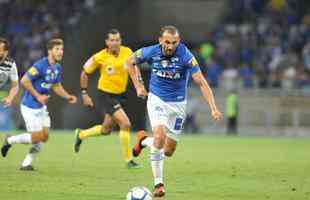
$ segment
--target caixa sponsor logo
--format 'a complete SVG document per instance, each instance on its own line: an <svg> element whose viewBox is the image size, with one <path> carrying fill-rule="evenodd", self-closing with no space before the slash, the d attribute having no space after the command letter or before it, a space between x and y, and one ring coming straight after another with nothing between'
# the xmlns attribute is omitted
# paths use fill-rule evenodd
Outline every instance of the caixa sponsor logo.
<svg viewBox="0 0 310 200"><path fill-rule="evenodd" d="M42 82L41 85L42 88L49 89L51 88L53 84L51 83Z"/></svg>
<svg viewBox="0 0 310 200"><path fill-rule="evenodd" d="M181 77L181 73L177 72L166 71L162 71L157 69L153 69L153 73L160 77L164 78L173 79L180 79Z"/></svg>

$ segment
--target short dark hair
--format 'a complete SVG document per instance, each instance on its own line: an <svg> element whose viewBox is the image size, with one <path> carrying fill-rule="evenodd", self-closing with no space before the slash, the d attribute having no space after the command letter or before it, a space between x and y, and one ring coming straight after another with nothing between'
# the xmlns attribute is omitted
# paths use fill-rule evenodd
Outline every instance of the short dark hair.
<svg viewBox="0 0 310 200"><path fill-rule="evenodd" d="M117 29L110 29L106 34L106 39L108 39L110 34L116 35L114 34L120 34L120 31Z"/></svg>
<svg viewBox="0 0 310 200"><path fill-rule="evenodd" d="M174 35L177 34L179 34L179 31L175 26L171 25L167 25L162 27L161 26L160 33L159 33L161 37L165 31L166 32L167 32Z"/></svg>
<svg viewBox="0 0 310 200"><path fill-rule="evenodd" d="M48 41L46 46L47 50L50 50L54 48L54 46L60 45L64 45L64 43L62 39L60 38L54 38L52 39L51 39Z"/></svg>
<svg viewBox="0 0 310 200"><path fill-rule="evenodd" d="M10 46L10 44L8 40L2 37L0 37L0 43L3 43L4 44L4 48L7 52L9 50Z"/></svg>

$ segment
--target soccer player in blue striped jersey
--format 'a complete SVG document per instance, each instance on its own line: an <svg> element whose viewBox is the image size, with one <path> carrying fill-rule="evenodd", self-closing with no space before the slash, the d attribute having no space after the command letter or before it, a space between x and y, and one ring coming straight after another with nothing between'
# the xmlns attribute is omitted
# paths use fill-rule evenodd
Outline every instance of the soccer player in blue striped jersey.
<svg viewBox="0 0 310 200"><path fill-rule="evenodd" d="M53 90L55 94L65 99L72 104L76 103L77 99L74 95L69 94L63 87L61 83L61 78L62 68L60 64L63 57L64 49L63 40L56 38L50 40L47 45L48 56L41 59L34 63L21 80L21 84L25 89L23 97L21 101L21 112L25 122L27 130L27 133L25 133L13 136L7 136L1 149L2 156L6 157L9 150L13 144L21 143L24 144L32 144L29 152L24 160L20 169L24 171L30 171L34 170L32 163L35 157L39 152L43 143L47 142L48 138L49 130L51 123L50 117L46 105L50 96L50 91Z"/></svg>
<svg viewBox="0 0 310 200"><path fill-rule="evenodd" d="M155 185L154 194L155 197L161 197L165 195L163 176L163 162L165 156L169 157L172 156L176 148L186 115L185 109L186 105L188 82L190 78L198 85L204 98L211 108L211 113L214 120L220 120L222 116L216 105L213 93L203 75L195 58L186 46L186 45L180 42L180 34L176 27L172 26L165 26L160 30L159 44L141 48L132 56L128 59L127 63L128 71L136 89L138 97L144 97L148 96L147 104L147 108L153 134L152 138L142 133L137 135L137 142L133 149L133 155L138 156L144 147L149 146L151 150L151 162ZM151 68L151 77L149 87L149 94L141 81L141 74L137 66L142 63L148 63Z"/></svg>

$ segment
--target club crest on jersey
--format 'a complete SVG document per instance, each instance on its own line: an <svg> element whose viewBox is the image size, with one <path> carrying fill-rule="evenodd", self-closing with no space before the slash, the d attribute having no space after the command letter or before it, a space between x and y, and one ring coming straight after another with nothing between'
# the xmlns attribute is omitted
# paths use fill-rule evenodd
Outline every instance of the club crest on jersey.
<svg viewBox="0 0 310 200"><path fill-rule="evenodd" d="M168 60L162 60L161 63L162 67L166 68L166 66L167 68L169 64Z"/></svg>
<svg viewBox="0 0 310 200"><path fill-rule="evenodd" d="M51 81L55 80L57 75L57 69L54 73L51 69L49 69L46 71L46 75L45 80L50 82Z"/></svg>

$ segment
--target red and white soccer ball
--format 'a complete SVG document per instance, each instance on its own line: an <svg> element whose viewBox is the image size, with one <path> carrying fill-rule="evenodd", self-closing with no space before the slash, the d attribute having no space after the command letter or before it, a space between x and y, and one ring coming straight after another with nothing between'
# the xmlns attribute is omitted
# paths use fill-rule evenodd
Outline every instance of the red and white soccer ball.
<svg viewBox="0 0 310 200"><path fill-rule="evenodd" d="M141 186L137 186L139 187L135 187L131 189L128 193L126 197L126 200L152 200L152 195L148 188Z"/></svg>

